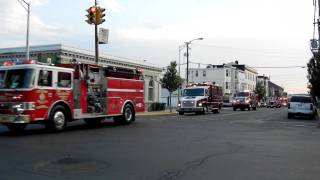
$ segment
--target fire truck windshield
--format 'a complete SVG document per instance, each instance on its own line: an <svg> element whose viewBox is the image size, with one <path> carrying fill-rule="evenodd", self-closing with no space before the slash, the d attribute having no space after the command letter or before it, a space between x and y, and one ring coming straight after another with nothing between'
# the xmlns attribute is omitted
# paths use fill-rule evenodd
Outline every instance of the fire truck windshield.
<svg viewBox="0 0 320 180"><path fill-rule="evenodd" d="M237 97L245 97L249 96L249 92L238 92L237 95Z"/></svg>
<svg viewBox="0 0 320 180"><path fill-rule="evenodd" d="M34 83L35 75L35 70L33 69L13 69L15 70L10 70L0 71L0 88L3 89L16 89L29 88L33 87Z"/></svg>
<svg viewBox="0 0 320 180"><path fill-rule="evenodd" d="M183 96L204 96L204 89L202 88L194 88L190 89L184 89Z"/></svg>

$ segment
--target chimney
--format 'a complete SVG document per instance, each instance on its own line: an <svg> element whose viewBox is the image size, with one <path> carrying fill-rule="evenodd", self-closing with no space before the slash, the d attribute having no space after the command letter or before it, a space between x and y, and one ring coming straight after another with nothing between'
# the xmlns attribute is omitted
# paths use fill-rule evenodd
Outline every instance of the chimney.
<svg viewBox="0 0 320 180"><path fill-rule="evenodd" d="M237 64L238 66L239 63L237 59L235 62L235 64Z"/></svg>

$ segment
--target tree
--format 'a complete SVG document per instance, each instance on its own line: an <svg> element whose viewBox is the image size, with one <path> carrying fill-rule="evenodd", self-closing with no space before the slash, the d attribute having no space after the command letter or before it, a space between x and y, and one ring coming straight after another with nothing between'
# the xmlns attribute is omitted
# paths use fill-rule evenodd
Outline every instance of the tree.
<svg viewBox="0 0 320 180"><path fill-rule="evenodd" d="M266 94L266 90L261 81L258 81L256 87L256 92L260 101L262 99L264 98Z"/></svg>
<svg viewBox="0 0 320 180"><path fill-rule="evenodd" d="M176 68L177 64L176 61L172 61L171 63L170 61L170 66L168 66L166 73L165 73L163 78L160 80L163 88L167 89L169 92L169 100L170 112L172 112L171 102L171 98L172 92L176 91L180 86L182 81L181 77L178 74L177 76L177 72Z"/></svg>
<svg viewBox="0 0 320 180"><path fill-rule="evenodd" d="M308 65L307 63L308 71L308 79L310 84L309 85L310 89L310 93L313 97L314 98L320 98L320 57L319 53L315 53L313 58L310 59Z"/></svg>

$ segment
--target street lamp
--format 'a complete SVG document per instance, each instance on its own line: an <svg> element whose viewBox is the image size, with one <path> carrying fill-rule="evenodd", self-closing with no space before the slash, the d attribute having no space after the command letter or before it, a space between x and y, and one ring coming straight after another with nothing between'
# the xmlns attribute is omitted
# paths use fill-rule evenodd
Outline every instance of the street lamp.
<svg viewBox="0 0 320 180"><path fill-rule="evenodd" d="M186 47L184 43L183 45L180 45L179 48L179 70L178 68L179 77L181 77L181 69L180 71L181 67L180 69L181 65L180 59L182 58L180 58L181 50L182 50ZM181 86L181 84L178 90L178 102L180 100L180 96Z"/></svg>
<svg viewBox="0 0 320 180"><path fill-rule="evenodd" d="M188 77L189 79L189 46L191 43L192 42L196 40L203 40L203 39L201 36L200 38L194 39L187 42L185 42L187 50L187 67L186 74L187 74L186 81L187 85L189 81Z"/></svg>
<svg viewBox="0 0 320 180"><path fill-rule="evenodd" d="M30 6L32 5L24 0L18 0L18 1L27 12L27 30L26 45L26 60L29 60L29 53L30 55L29 50L30 52L29 45L29 29L30 13Z"/></svg>

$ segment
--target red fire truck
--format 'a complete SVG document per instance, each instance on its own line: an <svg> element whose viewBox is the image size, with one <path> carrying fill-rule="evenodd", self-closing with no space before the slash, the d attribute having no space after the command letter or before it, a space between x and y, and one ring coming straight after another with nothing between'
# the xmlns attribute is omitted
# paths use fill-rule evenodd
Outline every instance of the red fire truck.
<svg viewBox="0 0 320 180"><path fill-rule="evenodd" d="M253 92L248 90L246 90L242 92L238 92L234 98L232 102L232 106L234 111L238 110L236 109L241 109L242 111L246 109L251 110L251 107L253 110L257 110L258 104L258 99L257 95Z"/></svg>
<svg viewBox="0 0 320 180"><path fill-rule="evenodd" d="M192 83L187 86L183 91L183 95L182 99L178 103L177 111L179 112L179 115L183 115L186 112L194 112L197 114L204 114L210 111L214 112L215 113L219 113L222 107L223 103L222 87L213 84L203 83Z"/></svg>
<svg viewBox="0 0 320 180"><path fill-rule="evenodd" d="M85 64L74 62L67 64L52 65L40 64L33 60L29 60L19 64L8 61L4 62L0 68L0 123L8 127L8 129L14 132L18 132L23 130L27 124L36 124L41 123L46 125L46 127L54 131L61 131L66 127L67 123L75 120L82 119L89 125L99 125L101 121L107 117L114 117L114 121L124 124L128 124L135 120L135 112L144 112L144 84L141 78L142 72L136 68L135 70L115 67L105 67L89 64Z"/></svg>

